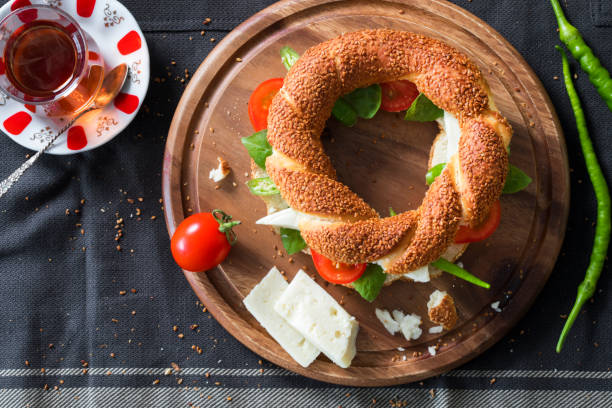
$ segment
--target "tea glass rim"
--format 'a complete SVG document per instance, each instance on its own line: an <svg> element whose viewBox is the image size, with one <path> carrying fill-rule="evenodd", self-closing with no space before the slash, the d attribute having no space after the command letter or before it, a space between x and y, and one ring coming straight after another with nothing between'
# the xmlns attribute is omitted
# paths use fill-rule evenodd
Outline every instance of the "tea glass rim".
<svg viewBox="0 0 612 408"><path fill-rule="evenodd" d="M0 80L0 92L17 101L24 104L38 105L45 104L57 101L69 95L78 85L83 76L86 72L86 68L88 65L88 47L85 33L78 22L66 12L56 7L40 4L32 4L13 10L0 20L0 32L10 18L14 18L18 14L28 10L38 10L42 9L54 12L72 24L76 29L75 33L79 44L77 45L82 48L77 50L77 55L82 54L81 59L82 63L75 70L76 75L62 88L60 92L54 93L53 97L47 98L39 97L35 100L25 99L6 88ZM5 44L0 49L0 58L4 59L4 52ZM21 94L26 95L23 91L17 90ZM10 84L8 77L6 81ZM17 88L11 84L10 87ZM32 20L37 22L38 19ZM23 24L28 24L26 23L22 21ZM3 39L0 41L7 41Z"/></svg>

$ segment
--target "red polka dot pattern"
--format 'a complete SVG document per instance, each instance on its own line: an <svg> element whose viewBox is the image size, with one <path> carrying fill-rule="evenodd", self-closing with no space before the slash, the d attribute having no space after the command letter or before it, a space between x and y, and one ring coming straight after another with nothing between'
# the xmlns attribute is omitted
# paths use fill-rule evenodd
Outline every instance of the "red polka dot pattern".
<svg viewBox="0 0 612 408"><path fill-rule="evenodd" d="M87 145L87 139L86 134L82 126L73 126L68 130L67 139L67 147L71 150L79 150L83 148Z"/></svg>
<svg viewBox="0 0 612 408"><path fill-rule="evenodd" d="M142 47L142 41L140 35L135 31L133 30L129 32L118 42L117 47L119 51L122 55L127 55L136 51Z"/></svg>
<svg viewBox="0 0 612 408"><path fill-rule="evenodd" d="M91 16L95 7L96 1L97 0L77 0L77 13L79 16L87 18Z"/></svg>
<svg viewBox="0 0 612 408"><path fill-rule="evenodd" d="M12 115L3 122L3 124L7 132L13 135L17 135L21 133L28 125L32 120L31 115L26 112L22 111Z"/></svg>
<svg viewBox="0 0 612 408"><path fill-rule="evenodd" d="M114 103L115 107L121 111L127 114L131 114L138 108L139 102L139 98L134 95L121 93L115 98Z"/></svg>
<svg viewBox="0 0 612 408"><path fill-rule="evenodd" d="M35 20L38 16L37 10L29 10L18 13L19 18L23 23L27 23ZM11 11L13 11L23 7L31 5L31 2L28 0L15 0L11 6Z"/></svg>

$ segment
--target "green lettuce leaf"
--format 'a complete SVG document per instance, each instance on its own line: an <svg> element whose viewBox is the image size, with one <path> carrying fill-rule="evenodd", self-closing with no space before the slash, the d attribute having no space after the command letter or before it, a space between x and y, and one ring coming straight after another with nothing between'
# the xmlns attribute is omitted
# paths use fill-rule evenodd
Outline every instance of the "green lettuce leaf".
<svg viewBox="0 0 612 408"><path fill-rule="evenodd" d="M443 116L444 111L431 102L422 92L417 97L412 103L408 110L406 111L405 120L423 122L433 121Z"/></svg>
<svg viewBox="0 0 612 408"><path fill-rule="evenodd" d="M338 99L335 104L332 111L332 115L343 124L350 127L356 123L358 117L369 119L375 115L380 107L382 94L380 85L376 84L366 88L360 88ZM281 61L288 71L301 56L289 46L285 46L280 49Z"/></svg>
<svg viewBox="0 0 612 408"><path fill-rule="evenodd" d="M369 302L374 301L382 288L386 278L386 276L381 266L374 264L368 264L366 270L360 278L353 282L353 287L363 298Z"/></svg>
<svg viewBox="0 0 612 408"><path fill-rule="evenodd" d="M512 194L520 191L526 188L532 181L530 177L517 167L513 165L509 165L509 170L502 193L505 194ZM426 181L428 185L431 185L436 178L440 175L446 164L447 163L441 163L431 168L426 174Z"/></svg>
<svg viewBox="0 0 612 408"><path fill-rule="evenodd" d="M532 181L530 177L517 167L513 165L510 165L503 191L504 194L512 194L520 191L526 188Z"/></svg>
<svg viewBox="0 0 612 408"><path fill-rule="evenodd" d="M358 116L356 111L344 99L340 98L336 102L332 110L332 115L343 124L350 127L356 123Z"/></svg>
<svg viewBox="0 0 612 408"><path fill-rule="evenodd" d="M261 168L265 169L265 164L266 158L272 154L272 148L267 139L267 131L268 130L264 129L248 137L240 139L247 150L250 156L255 162Z"/></svg>
<svg viewBox="0 0 612 408"><path fill-rule="evenodd" d="M289 70L300 57L300 56L295 50L288 46L285 46L280 49L281 60L286 69Z"/></svg>
<svg viewBox="0 0 612 408"><path fill-rule="evenodd" d="M298 230L281 227L280 230L282 243L287 253L291 255L301 251L307 247L306 243Z"/></svg>
<svg viewBox="0 0 612 408"><path fill-rule="evenodd" d="M382 98L382 91L380 85L375 84L368 87L355 89L354 91L341 97L345 101L354 109L358 116L364 119L371 119L376 114L380 107Z"/></svg>

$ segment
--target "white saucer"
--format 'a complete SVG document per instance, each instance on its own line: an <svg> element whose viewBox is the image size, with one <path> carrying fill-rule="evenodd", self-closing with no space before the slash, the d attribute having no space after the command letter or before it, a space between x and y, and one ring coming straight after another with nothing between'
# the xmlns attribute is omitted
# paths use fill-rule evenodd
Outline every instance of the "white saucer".
<svg viewBox="0 0 612 408"><path fill-rule="evenodd" d="M97 42L106 65L111 68L121 63L127 63L129 67L129 76L118 98L102 110L94 111L82 117L54 143L47 153L63 155L81 152L93 149L111 140L118 134L134 119L145 97L148 88L150 73L149 53L144 35L132 14L118 0L13 0L0 8L0 20L8 14L12 7L17 8L30 4L43 4L59 8L74 18L84 30ZM66 123L66 119L50 118L45 115L40 107L30 105L26 106L0 93L0 128L4 134L23 146L33 150L38 150Z"/></svg>

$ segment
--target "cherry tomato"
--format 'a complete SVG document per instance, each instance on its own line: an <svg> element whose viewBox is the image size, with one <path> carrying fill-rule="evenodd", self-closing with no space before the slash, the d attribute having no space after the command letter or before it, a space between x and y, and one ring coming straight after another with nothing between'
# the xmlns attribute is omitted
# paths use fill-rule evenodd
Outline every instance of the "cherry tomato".
<svg viewBox="0 0 612 408"><path fill-rule="evenodd" d="M311 253L314 264L320 276L327 281L336 284L346 284L359 279L366 269L366 264L356 264L352 265L343 263L336 263L311 249Z"/></svg>
<svg viewBox="0 0 612 408"><path fill-rule="evenodd" d="M499 225L501 217L501 207L499 199L493 205L486 221L480 226L474 229L467 226L460 226L455 238L455 243L467 243L481 241L492 235Z"/></svg>
<svg viewBox="0 0 612 408"><path fill-rule="evenodd" d="M407 80L400 80L380 84L382 91L381 109L390 112L397 112L407 110L419 94L419 92L415 84Z"/></svg>
<svg viewBox="0 0 612 408"><path fill-rule="evenodd" d="M217 210L212 213L198 213L190 216L181 222L177 228L171 240L171 252L177 264L184 270L195 272L200 272L208 270L216 266L226 258L231 247L227 234L223 231L231 231L231 227L236 225L237 221L230 221L231 217L222 212L219 221L213 215Z"/></svg>
<svg viewBox="0 0 612 408"><path fill-rule="evenodd" d="M267 120L269 107L273 98L283 85L283 78L272 78L261 83L253 92L250 97L248 104L248 114L253 127L256 132L267 128Z"/></svg>

